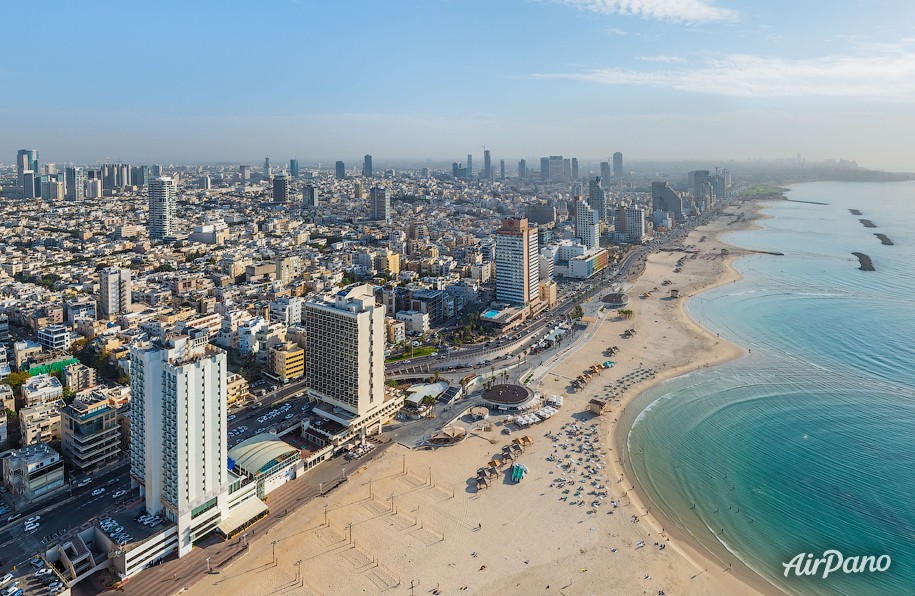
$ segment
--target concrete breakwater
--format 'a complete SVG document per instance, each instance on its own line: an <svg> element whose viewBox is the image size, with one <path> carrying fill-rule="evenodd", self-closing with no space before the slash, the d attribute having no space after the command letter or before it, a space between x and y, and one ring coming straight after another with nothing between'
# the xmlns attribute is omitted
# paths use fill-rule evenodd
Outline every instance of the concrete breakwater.
<svg viewBox="0 0 915 596"><path fill-rule="evenodd" d="M858 258L859 262L859 269L863 271L875 271L875 268L870 257L867 254L859 252L853 252L852 254Z"/></svg>
<svg viewBox="0 0 915 596"><path fill-rule="evenodd" d="M894 245L894 244L890 238L886 235L881 233L875 233L874 235L879 239L880 239L883 245L886 245L890 246Z"/></svg>
<svg viewBox="0 0 915 596"><path fill-rule="evenodd" d="M859 219L860 222L867 228L876 228L877 226L871 220L867 219Z"/></svg>

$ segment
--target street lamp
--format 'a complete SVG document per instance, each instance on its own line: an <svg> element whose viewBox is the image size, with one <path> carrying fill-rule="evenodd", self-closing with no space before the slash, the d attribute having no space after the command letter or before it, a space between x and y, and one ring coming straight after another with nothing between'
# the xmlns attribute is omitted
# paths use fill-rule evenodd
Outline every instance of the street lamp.
<svg viewBox="0 0 915 596"><path fill-rule="evenodd" d="M211 557L207 557L205 560L207 568L207 573L211 573L210 558Z"/></svg>
<svg viewBox="0 0 915 596"><path fill-rule="evenodd" d="M276 563L276 556L275 549L277 542L275 539L273 542L272 540L272 550L274 566Z"/></svg>

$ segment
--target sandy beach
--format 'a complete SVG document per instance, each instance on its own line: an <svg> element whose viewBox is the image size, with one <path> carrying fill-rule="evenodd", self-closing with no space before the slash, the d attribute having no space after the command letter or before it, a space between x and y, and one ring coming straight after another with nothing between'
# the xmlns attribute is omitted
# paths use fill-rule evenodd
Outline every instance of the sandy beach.
<svg viewBox="0 0 915 596"><path fill-rule="evenodd" d="M429 594L734 594L777 593L776 589L748 571L728 567L695 548L648 510L620 464L616 419L633 397L653 384L703 366L711 366L742 356L744 351L697 326L684 312L683 301L700 291L739 279L729 263L746 252L719 241L718 234L752 226L752 206L742 205L695 231L683 242L700 250L694 258L682 252L651 253L644 272L629 291L632 318L623 320L613 312L604 312L586 338L557 360L535 389L543 395L562 394L566 401L557 415L512 436L501 434L500 416L489 431L466 419L461 422L471 433L461 444L432 451L413 451L395 444L378 459L356 469L342 488L289 514L284 522L256 541L248 553L218 575L204 577L187 594L375 594L384 592ZM478 491L473 477L502 447L523 434L534 440L515 460L528 466L529 474L518 484L502 473L487 489ZM582 391L571 392L570 382L592 364L608 360L603 351L616 345L615 366L596 375ZM587 413L586 406L594 396L612 399L612 410L600 417ZM741 222L729 225L739 211L746 214ZM680 273L674 272L678 260L685 256ZM670 298L670 289L679 290L680 298ZM622 336L627 329L637 330L630 338Z"/></svg>

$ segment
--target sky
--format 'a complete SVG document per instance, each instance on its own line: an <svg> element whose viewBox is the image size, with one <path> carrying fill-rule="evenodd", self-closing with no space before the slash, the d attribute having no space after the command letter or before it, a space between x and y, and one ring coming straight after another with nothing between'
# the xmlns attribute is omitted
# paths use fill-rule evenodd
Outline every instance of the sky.
<svg viewBox="0 0 915 596"><path fill-rule="evenodd" d="M630 160L807 158L846 158L870 168L915 171L915 2L904 0L210 0L147 2L48 0L6 3L3 10L4 30L0 40L0 162L12 163L19 148L39 148L42 163L119 160L135 163L261 162L267 154L275 164L296 157L303 163L355 160L370 152L378 165L409 159L462 161L469 152L481 163L483 146L513 167L516 160L554 154L602 159L619 150Z"/></svg>

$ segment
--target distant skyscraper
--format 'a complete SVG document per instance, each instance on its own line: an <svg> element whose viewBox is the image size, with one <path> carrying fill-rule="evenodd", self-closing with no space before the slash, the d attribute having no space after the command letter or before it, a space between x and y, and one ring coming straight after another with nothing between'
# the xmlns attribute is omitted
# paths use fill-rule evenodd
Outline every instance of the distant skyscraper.
<svg viewBox="0 0 915 596"><path fill-rule="evenodd" d="M156 339L147 347L131 347L130 390L131 396L130 473L132 485L139 487L148 514L160 515L177 525L178 556L191 552L195 541L215 530L220 522L229 518L229 482L227 432L227 380L228 374L226 353L208 343L205 330L193 330L187 335Z"/></svg>
<svg viewBox="0 0 915 596"><path fill-rule="evenodd" d="M162 166L158 164L153 164L150 168L149 174L150 178L161 177L162 175Z"/></svg>
<svg viewBox="0 0 915 596"><path fill-rule="evenodd" d="M611 166L609 162L600 162L600 175L602 179L604 189L605 188L609 188L611 183Z"/></svg>
<svg viewBox="0 0 915 596"><path fill-rule="evenodd" d="M528 174L526 160L521 158L518 165L518 177L522 179L526 179Z"/></svg>
<svg viewBox="0 0 915 596"><path fill-rule="evenodd" d="M549 173L550 165L550 159L547 157L542 157L540 161L540 177L541 181L549 181L550 177L550 171Z"/></svg>
<svg viewBox="0 0 915 596"><path fill-rule="evenodd" d="M82 200L85 196L85 173L83 169L79 167L67 167L65 171L66 195L67 200Z"/></svg>
<svg viewBox="0 0 915 596"><path fill-rule="evenodd" d="M39 174L39 151L35 149L20 149L17 154L17 174L18 184L20 188L24 188L24 183L23 176L25 171L31 170L36 178ZM31 198L34 198L37 189L33 188L31 192Z"/></svg>
<svg viewBox="0 0 915 596"><path fill-rule="evenodd" d="M373 160L372 155L367 154L364 156L363 173L363 177L373 177Z"/></svg>
<svg viewBox="0 0 915 596"><path fill-rule="evenodd" d="M132 288L131 271L127 269L121 269L112 267L100 269L100 288L99 313L102 318L106 319L113 315L128 313L132 301Z"/></svg>
<svg viewBox="0 0 915 596"><path fill-rule="evenodd" d="M86 182L86 198L93 199L102 197L103 193L102 185L100 179L95 178L93 179L88 179Z"/></svg>
<svg viewBox="0 0 915 596"><path fill-rule="evenodd" d="M548 180L555 182L564 180L563 156L550 156L548 164Z"/></svg>
<svg viewBox="0 0 915 596"><path fill-rule="evenodd" d="M577 158L571 158L571 181L579 181L579 166Z"/></svg>
<svg viewBox="0 0 915 596"><path fill-rule="evenodd" d="M151 240L160 240L172 236L174 232L174 228L176 184L173 178L167 177L160 177L151 179L148 190L149 200L149 236Z"/></svg>
<svg viewBox="0 0 915 596"><path fill-rule="evenodd" d="M498 301L513 304L527 304L537 298L539 277L538 240L535 228L529 228L527 218L505 219L496 233L495 261L496 265L496 297Z"/></svg>
<svg viewBox="0 0 915 596"><path fill-rule="evenodd" d="M251 170L251 166L247 165L240 165L239 168L239 175L241 180L245 181L250 180Z"/></svg>
<svg viewBox="0 0 915 596"><path fill-rule="evenodd" d="M288 200L289 192L288 180L284 173L280 173L273 177L272 196L274 202L280 203L284 203Z"/></svg>
<svg viewBox="0 0 915 596"><path fill-rule="evenodd" d="M297 159L290 159L290 174L293 179L298 178L299 174L299 164Z"/></svg>
<svg viewBox="0 0 915 596"><path fill-rule="evenodd" d="M338 179L345 179L346 175L345 165L343 161L337 161L335 164L335 177Z"/></svg>
<svg viewBox="0 0 915 596"><path fill-rule="evenodd" d="M130 176L131 168L128 164L109 164L102 164L101 170L102 174L102 182L103 188L111 190L118 189L131 185L131 180Z"/></svg>
<svg viewBox="0 0 915 596"><path fill-rule="evenodd" d="M682 220L683 216L683 201L679 194L672 188L668 182L652 182L652 210L668 213L673 213L678 220Z"/></svg>
<svg viewBox="0 0 915 596"><path fill-rule="evenodd" d="M505 178L505 162L504 160L500 160L500 180L504 180Z"/></svg>
<svg viewBox="0 0 915 596"><path fill-rule="evenodd" d="M309 396L332 408L340 408L349 414L340 416L344 423L352 425L367 419L383 407L385 372L384 366L385 332L384 317L386 308L376 303L374 292L371 285L357 285L321 298L312 299L305 303L304 321L308 342L306 353L307 389Z"/></svg>
<svg viewBox="0 0 915 596"><path fill-rule="evenodd" d="M481 178L487 180L492 180L493 176L490 151L487 148L484 152L484 163L483 170L481 174Z"/></svg>
<svg viewBox="0 0 915 596"><path fill-rule="evenodd" d="M46 174L39 177L39 186L41 198L48 201L64 200L65 196L65 179L64 174Z"/></svg>
<svg viewBox="0 0 915 596"><path fill-rule="evenodd" d="M271 174L271 168L270 163L269 156L266 156L264 162L264 178L266 179L270 178Z"/></svg>
<svg viewBox="0 0 915 596"><path fill-rule="evenodd" d="M371 190L372 212L372 219L376 221L383 221L386 223L391 223L392 219L391 203L390 190L384 187L373 187Z"/></svg>
<svg viewBox="0 0 915 596"><path fill-rule="evenodd" d="M591 208L597 212L598 216L601 221L606 221L606 213L605 196L604 191L601 185L601 178L598 176L593 176L589 182L589 188L588 203Z"/></svg>
<svg viewBox="0 0 915 596"><path fill-rule="evenodd" d="M618 179L623 177L623 156L621 152L615 152L612 157L613 165L613 173L614 177Z"/></svg>
<svg viewBox="0 0 915 596"><path fill-rule="evenodd" d="M472 154L468 154L467 156L466 167L466 177L471 178L473 175Z"/></svg>
<svg viewBox="0 0 915 596"><path fill-rule="evenodd" d="M131 173L131 179L133 184L139 187L144 187L148 186L149 177L149 167L144 165L132 168Z"/></svg>
<svg viewBox="0 0 915 596"><path fill-rule="evenodd" d="M39 183L39 179L34 171L30 170L25 170L22 175L22 189L23 197L29 199L35 199L38 195L38 191L36 187Z"/></svg>
<svg viewBox="0 0 915 596"><path fill-rule="evenodd" d="M563 158L563 181L570 182L572 178L571 160L567 158Z"/></svg>
<svg viewBox="0 0 915 596"><path fill-rule="evenodd" d="M318 194L316 188L312 185L309 184L304 187L303 192L303 201L302 206L306 209L317 207L319 203Z"/></svg>
<svg viewBox="0 0 915 596"><path fill-rule="evenodd" d="M574 205L574 212L575 234L586 248L590 250L599 247L599 215L597 211L593 209L583 200L579 199Z"/></svg>

